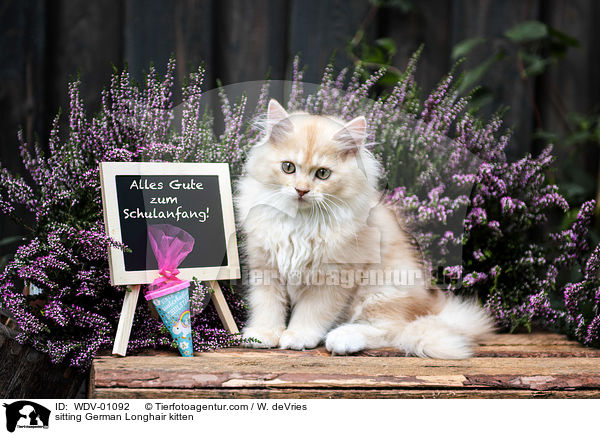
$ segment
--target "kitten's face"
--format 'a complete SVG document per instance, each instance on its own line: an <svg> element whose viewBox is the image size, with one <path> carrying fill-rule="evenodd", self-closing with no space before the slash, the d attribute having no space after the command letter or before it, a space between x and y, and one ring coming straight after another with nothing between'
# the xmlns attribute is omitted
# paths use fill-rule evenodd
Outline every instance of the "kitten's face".
<svg viewBox="0 0 600 435"><path fill-rule="evenodd" d="M366 176L357 161L357 150L362 144L365 128L364 118L358 118L345 126L339 122L331 118L300 113L288 115L278 104L272 101L269 107L269 121L272 127L268 142L257 151L248 168L249 175L255 178L268 188L272 195L274 205L302 210L311 210L320 209L327 213L338 207L351 202L366 185Z"/></svg>

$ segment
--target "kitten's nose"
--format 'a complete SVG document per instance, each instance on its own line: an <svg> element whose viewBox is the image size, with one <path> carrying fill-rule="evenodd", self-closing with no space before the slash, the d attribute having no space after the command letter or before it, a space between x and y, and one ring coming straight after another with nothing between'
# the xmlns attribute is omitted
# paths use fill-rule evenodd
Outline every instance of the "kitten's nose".
<svg viewBox="0 0 600 435"><path fill-rule="evenodd" d="M297 192L300 198L301 198L310 191L308 190L303 190L296 188L295 189Z"/></svg>

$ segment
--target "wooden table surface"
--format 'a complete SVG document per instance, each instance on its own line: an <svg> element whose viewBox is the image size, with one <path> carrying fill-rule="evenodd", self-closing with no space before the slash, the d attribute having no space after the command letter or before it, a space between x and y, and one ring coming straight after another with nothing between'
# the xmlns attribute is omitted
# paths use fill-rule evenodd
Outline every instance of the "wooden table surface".
<svg viewBox="0 0 600 435"><path fill-rule="evenodd" d="M515 334L499 334L478 347L474 358L463 360L438 360L409 357L394 349L381 349L363 352L355 356L331 356L322 348L306 351L276 350L262 350L234 348L196 354L194 358L184 358L170 352L147 352L143 355L122 357L98 356L93 364L89 394L91 398L436 398L525 398L536 397L559 398L600 398L600 349L587 348L560 335L548 333Z"/></svg>

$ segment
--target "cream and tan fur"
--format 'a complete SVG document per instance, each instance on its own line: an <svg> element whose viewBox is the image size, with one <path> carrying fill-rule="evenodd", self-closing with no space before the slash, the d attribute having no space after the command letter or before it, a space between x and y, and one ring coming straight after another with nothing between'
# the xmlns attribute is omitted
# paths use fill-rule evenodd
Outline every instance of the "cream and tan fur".
<svg viewBox="0 0 600 435"><path fill-rule="evenodd" d="M477 304L445 294L429 285L427 276L406 234L399 224L394 212L381 202L377 186L381 173L380 165L364 145L367 127L364 116L345 124L335 118L298 113L289 114L274 100L270 100L264 139L250 151L245 172L238 185L236 203L246 239L245 251L251 272L248 299L250 311L243 337L251 338L253 347L296 349L314 348L322 342L333 354L347 354L370 348L394 346L416 356L451 359L470 357L474 341L493 330L490 319ZM390 279L390 270L394 273L395 279Z"/></svg>

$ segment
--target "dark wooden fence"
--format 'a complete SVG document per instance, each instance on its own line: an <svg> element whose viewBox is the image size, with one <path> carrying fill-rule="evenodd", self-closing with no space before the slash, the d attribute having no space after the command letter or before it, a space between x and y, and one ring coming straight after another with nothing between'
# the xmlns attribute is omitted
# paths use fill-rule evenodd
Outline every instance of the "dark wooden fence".
<svg viewBox="0 0 600 435"><path fill-rule="evenodd" d="M46 139L50 122L60 107L68 108L67 81L80 73L83 82L82 94L91 112L99 107L99 92L108 82L113 65L121 68L126 62L135 77L140 78L151 61L162 72L170 55L176 55L178 86L191 67L204 62L207 72L207 87L214 87L218 78L225 84L266 78L284 79L289 77L292 57L299 52L306 70L305 81L318 82L323 68L335 52L338 67L350 64L345 48L373 5L366 0L63 0L1 0L0 5L0 163L13 170L21 170L15 132L21 126L27 140ZM539 108L545 126L560 131L564 123L554 112L547 90L551 87L561 95L566 111L589 112L600 98L600 33L596 28L599 18L600 2L590 0L413 0L414 9L409 13L388 9L380 9L366 32L369 39L385 36L393 37L398 47L394 65L404 69L410 55L424 42L425 46L416 78L427 92L451 68L450 52L456 43L468 37L485 36L490 42L470 57L467 64L476 65L490 54L494 39L510 27L526 19L541 20L578 38L583 48L571 50L566 60L530 88L520 79L518 69L509 63L490 71L485 80L494 90L502 103L511 107L505 122L516 129L510 152L513 157L531 150L531 134L537 127L533 109L534 101ZM21 230L3 216L0 220L0 240ZM591 158L588 170L595 170L598 162ZM0 246L0 250L8 250L11 246Z"/></svg>

